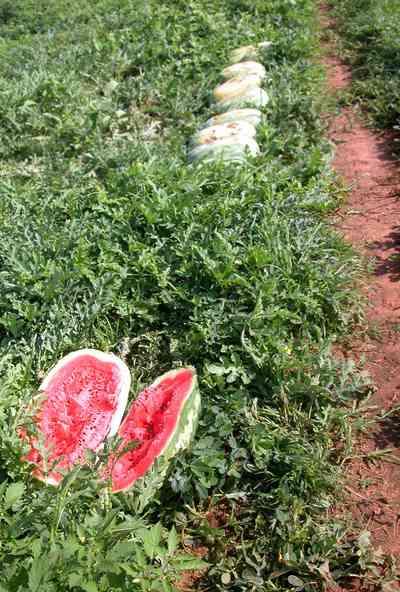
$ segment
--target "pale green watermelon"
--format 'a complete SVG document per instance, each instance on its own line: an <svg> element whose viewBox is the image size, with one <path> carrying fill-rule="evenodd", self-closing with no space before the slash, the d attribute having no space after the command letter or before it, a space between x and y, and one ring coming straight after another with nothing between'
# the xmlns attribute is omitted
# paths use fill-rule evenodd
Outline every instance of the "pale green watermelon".
<svg viewBox="0 0 400 592"><path fill-rule="evenodd" d="M239 77L252 76L252 75L256 76L260 79L265 78L266 74L265 67L261 64L257 62L253 61L243 61L229 66L222 71L222 75L225 79L229 79Z"/></svg>
<svg viewBox="0 0 400 592"><path fill-rule="evenodd" d="M222 112L229 111L233 109L239 109L247 107L261 108L268 104L269 98L265 90L257 87L253 87L246 90L241 94L226 100L218 101L215 103L215 107L218 112Z"/></svg>
<svg viewBox="0 0 400 592"><path fill-rule="evenodd" d="M233 122L238 123L243 122L248 123L256 127L260 124L262 117L262 112L256 109L234 109L214 116L207 121L203 126L203 128Z"/></svg>
<svg viewBox="0 0 400 592"><path fill-rule="evenodd" d="M233 137L238 138L254 138L256 135L256 129L252 124L245 122L228 122L226 123L205 128L198 132L192 139L192 145L212 144L218 141Z"/></svg>
<svg viewBox="0 0 400 592"><path fill-rule="evenodd" d="M263 42L253 45L243 46L236 49L231 52L230 57L231 62L234 63L240 62L246 59L250 59L257 58L260 52L261 51L271 46L273 44L267 41Z"/></svg>
<svg viewBox="0 0 400 592"><path fill-rule="evenodd" d="M255 87L260 87L261 83L261 78L256 74L250 74L245 76L232 78L228 80L214 89L213 94L214 98L218 101L230 99L240 95Z"/></svg>
<svg viewBox="0 0 400 592"><path fill-rule="evenodd" d="M246 162L248 156L255 156L259 154L259 147L256 141L252 138L241 138L231 137L208 144L198 145L189 152L189 160L193 162L208 162L221 161L227 163L242 163Z"/></svg>

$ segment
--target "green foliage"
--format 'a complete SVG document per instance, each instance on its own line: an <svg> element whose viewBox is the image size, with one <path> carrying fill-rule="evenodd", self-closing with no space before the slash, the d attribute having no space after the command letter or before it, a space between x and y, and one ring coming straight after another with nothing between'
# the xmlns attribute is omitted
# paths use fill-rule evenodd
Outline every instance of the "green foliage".
<svg viewBox="0 0 400 592"><path fill-rule="evenodd" d="M0 226L1 251L0 294L0 447L1 469L0 535L1 591L124 591L171 590L181 570L203 567L194 556L181 555L183 546L207 546L209 590L273 590L322 588L329 577L336 582L372 563L366 549L327 513L341 477L336 461L347 451L356 399L365 386L352 368L333 361L329 348L338 335L347 333L359 311L353 285L359 262L322 218L336 203L329 165L331 154L320 119L322 70L316 63L317 30L312 0L188 0L164 4L155 0L37 1L18 0L2 4L0 24L0 127L1 131ZM90 346L123 354L133 374L133 393L176 364L194 365L198 371L204 407L193 449L175 460L168 480L143 515L130 495L109 496L89 467L73 472L58 490L35 483L20 458L23 450L15 431L24 419L24 405L37 390L39 379L60 356L73 349ZM263 153L244 168L188 165L185 142L210 115L210 94L232 48L268 38L274 42L261 58L268 70L267 85L271 100L258 136ZM221 528L209 516L223 513Z"/></svg>
<svg viewBox="0 0 400 592"><path fill-rule="evenodd" d="M400 43L398 33L398 28L400 20L400 4L395 0L382 0L378 3L371 0L338 0L334 5L338 17L339 31L342 37L341 41L346 55L352 65L353 79L351 91L353 99L360 103L369 113L374 122L384 127L392 127L399 130L400 116Z"/></svg>
<svg viewBox="0 0 400 592"><path fill-rule="evenodd" d="M0 530L2 537L2 591L27 590L31 592L70 590L84 590L88 592L102 592L130 590L144 592L151 591L172 592L180 572L190 569L200 569L208 566L205 562L179 551L179 538L174 527L168 532L158 523L149 526L140 518L127 514L119 507L112 507L104 495L98 502L99 487L92 479L93 469L81 469L66 478L56 496L50 489L39 493L28 486L24 500L25 484L18 482L10 485L2 492L3 502L0 518Z"/></svg>

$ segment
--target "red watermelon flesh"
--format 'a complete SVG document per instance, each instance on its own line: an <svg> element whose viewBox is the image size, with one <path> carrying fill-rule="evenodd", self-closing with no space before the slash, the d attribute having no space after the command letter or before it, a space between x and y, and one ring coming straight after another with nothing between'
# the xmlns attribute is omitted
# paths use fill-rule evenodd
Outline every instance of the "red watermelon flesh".
<svg viewBox="0 0 400 592"><path fill-rule="evenodd" d="M154 461L165 449L174 433L184 404L191 391L195 376L194 370L190 368L167 373L151 386L143 391L133 403L129 412L122 423L118 433L122 440L120 451L127 447L130 443L136 441L137 447L122 454L117 460L111 459L112 492L117 492L128 488L148 471Z"/></svg>
<svg viewBox="0 0 400 592"><path fill-rule="evenodd" d="M24 459L37 465L33 472L34 476L56 486L63 478L58 469L70 470L74 465L85 461L85 451L89 449L95 451L99 448L107 435L115 435L125 409L130 383L129 370L121 360L115 356L94 350L82 350L68 355L53 368L41 385L40 390L45 396L38 412L34 418L34 422L43 442L46 460L43 459L37 435L28 438L31 447ZM22 431L21 436L27 439L26 431Z"/></svg>

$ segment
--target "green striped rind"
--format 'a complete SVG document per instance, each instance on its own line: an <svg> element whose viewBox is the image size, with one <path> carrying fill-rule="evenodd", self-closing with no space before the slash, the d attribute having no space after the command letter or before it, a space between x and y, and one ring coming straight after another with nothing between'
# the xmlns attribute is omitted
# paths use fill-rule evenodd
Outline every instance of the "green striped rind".
<svg viewBox="0 0 400 592"><path fill-rule="evenodd" d="M184 450L189 447L197 428L201 405L201 398L196 374L194 372L191 388L184 402L179 415L179 419L164 449L156 459L145 475L133 483L129 490L123 490L123 493L130 496L135 511L142 512L148 503L153 497L156 492L162 485L168 472L172 458ZM172 374L177 374L180 370L173 370L163 375L157 379L153 385L159 384L164 379Z"/></svg>
<svg viewBox="0 0 400 592"><path fill-rule="evenodd" d="M168 460L189 446L197 427L201 406L201 402L200 393L197 382L197 377L194 375L194 384L191 392L189 396L186 400L180 415L178 423L167 446L163 454Z"/></svg>

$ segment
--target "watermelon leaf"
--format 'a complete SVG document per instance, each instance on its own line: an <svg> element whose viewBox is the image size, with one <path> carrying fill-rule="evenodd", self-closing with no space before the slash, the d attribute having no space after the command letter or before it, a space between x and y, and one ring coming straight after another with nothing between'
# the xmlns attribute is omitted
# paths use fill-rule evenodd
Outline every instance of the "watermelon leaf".
<svg viewBox="0 0 400 592"><path fill-rule="evenodd" d="M83 582L80 583L80 587L86 592L99 592L99 590L95 582L94 581L90 581L85 583Z"/></svg>
<svg viewBox="0 0 400 592"><path fill-rule="evenodd" d="M139 566L139 567L143 568L146 567L147 563L146 562L146 557L141 547L137 546L136 545L135 550L136 560Z"/></svg>
<svg viewBox="0 0 400 592"><path fill-rule="evenodd" d="M158 549L161 539L161 526L162 525L158 524L153 526L148 530L141 531L141 535L146 555L151 559L153 559L156 551Z"/></svg>
<svg viewBox="0 0 400 592"><path fill-rule="evenodd" d="M48 577L49 575L49 565L44 556L37 557L32 563L31 568L29 574L29 590L32 592L38 592L43 589L43 584L49 581Z"/></svg>
<svg viewBox="0 0 400 592"><path fill-rule="evenodd" d="M78 573L70 573L68 577L68 582L70 587L75 587L80 585L82 581L82 575Z"/></svg>
<svg viewBox="0 0 400 592"><path fill-rule="evenodd" d="M173 527L170 531L168 537L168 552L169 554L173 554L177 547L178 543L178 538L177 533L175 527Z"/></svg>
<svg viewBox="0 0 400 592"><path fill-rule="evenodd" d="M191 570L198 569L203 569L207 568L209 564L203 560L194 557L190 555L185 555L177 555L174 560L174 568L179 571Z"/></svg>
<svg viewBox="0 0 400 592"><path fill-rule="evenodd" d="M6 510L10 508L21 499L25 490L25 485L21 482L17 482L8 486L5 494L4 501L4 505Z"/></svg>
<svg viewBox="0 0 400 592"><path fill-rule="evenodd" d="M137 545L135 543L128 541L121 541L116 544L110 551L107 556L109 560L113 561L117 561L133 555L137 549Z"/></svg>

